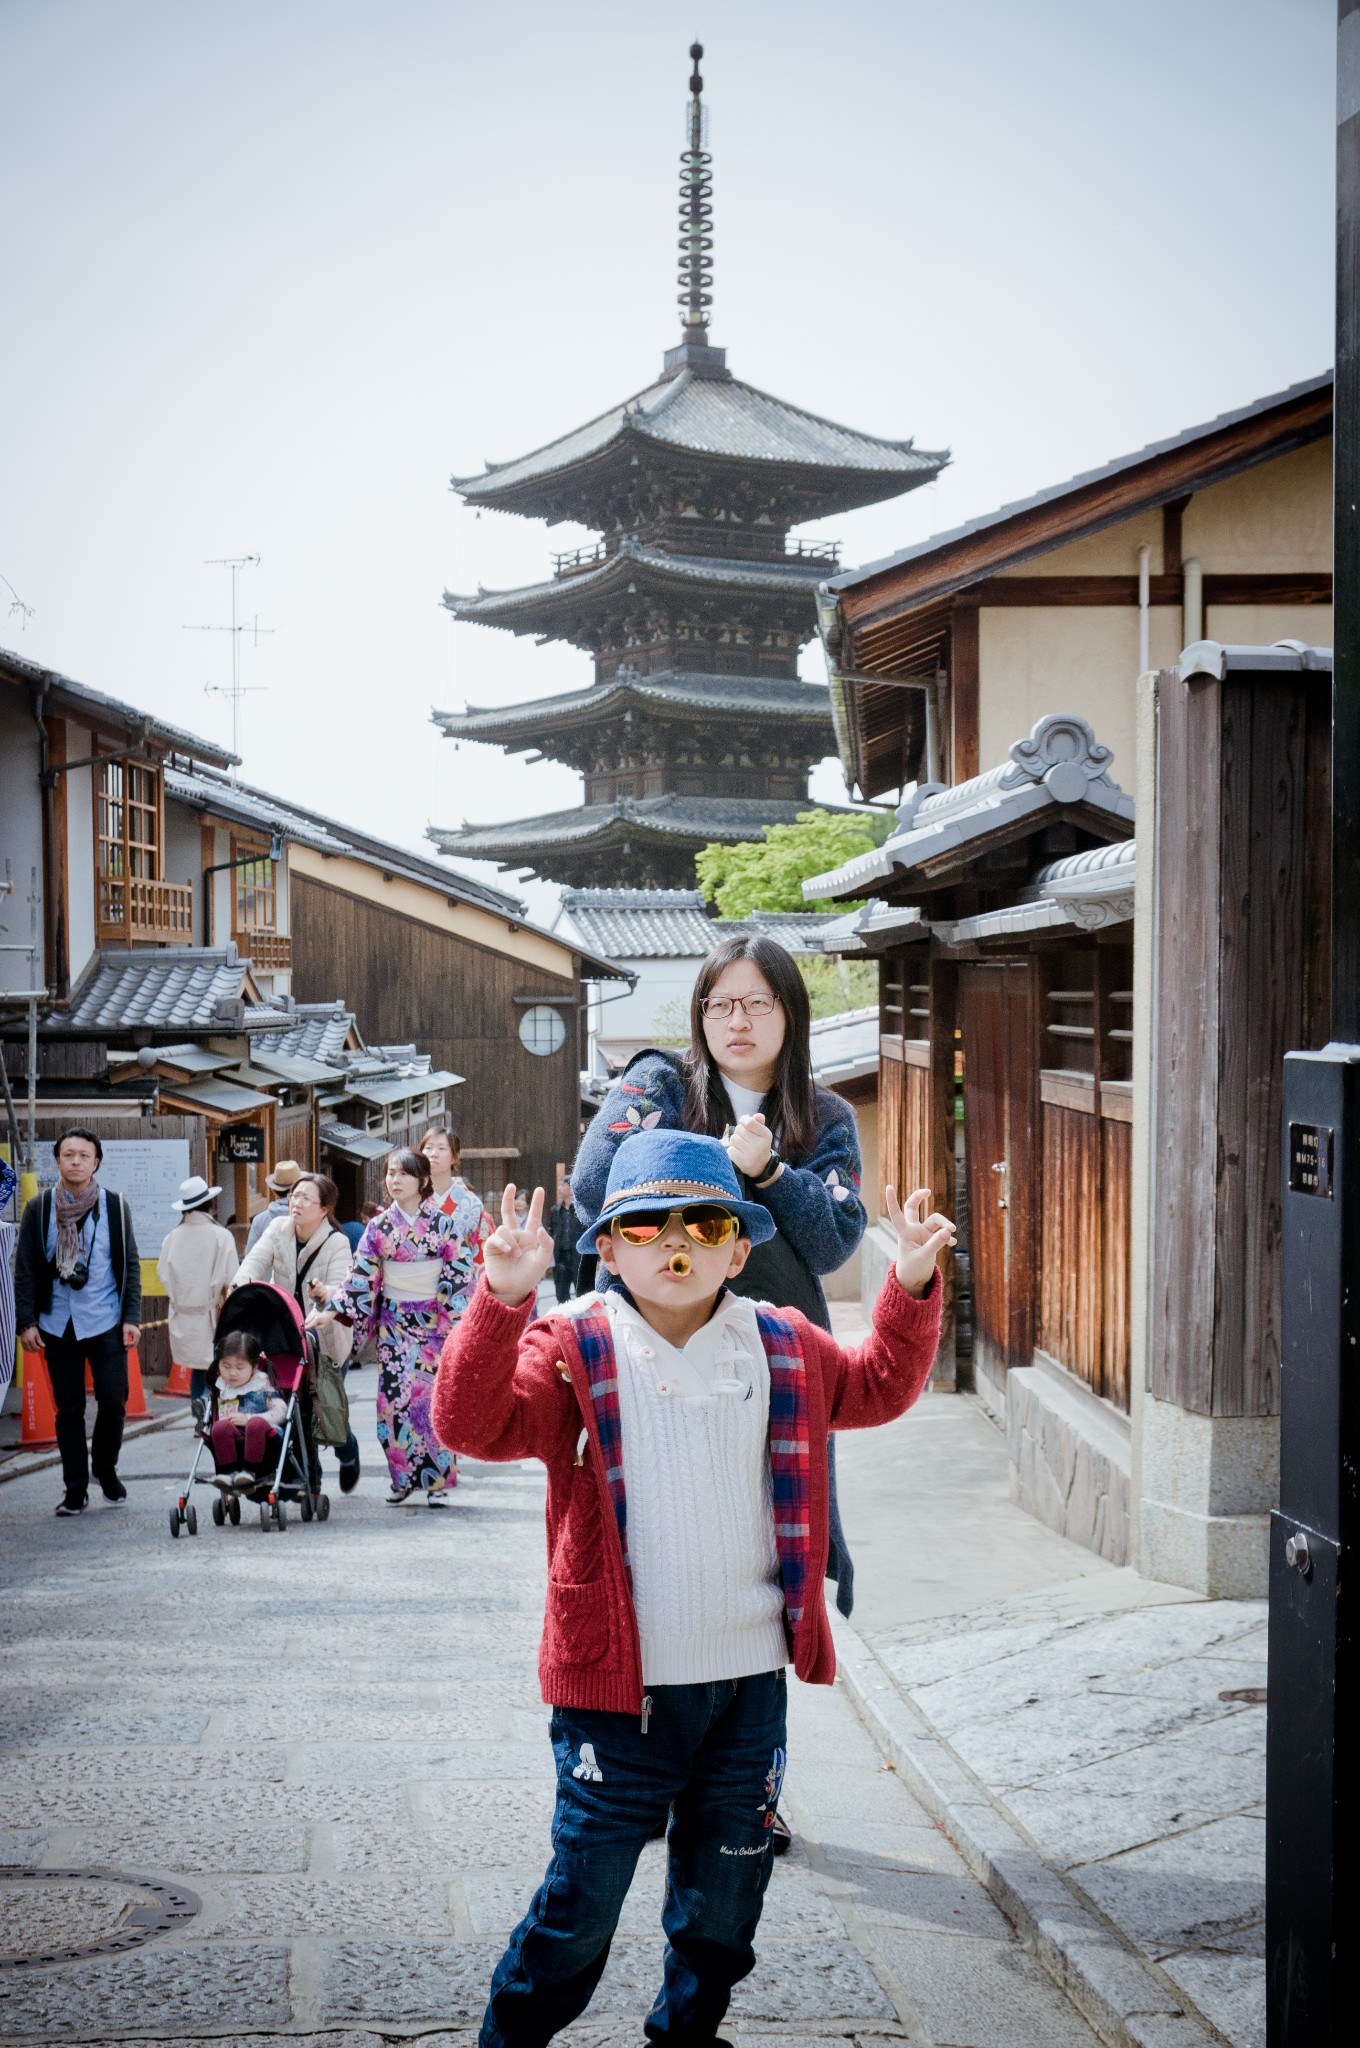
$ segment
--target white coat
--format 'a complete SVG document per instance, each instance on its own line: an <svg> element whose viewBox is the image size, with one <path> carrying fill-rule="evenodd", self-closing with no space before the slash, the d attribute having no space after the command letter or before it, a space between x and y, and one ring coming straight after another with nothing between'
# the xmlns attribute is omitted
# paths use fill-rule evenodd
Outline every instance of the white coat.
<svg viewBox="0 0 1360 2048"><path fill-rule="evenodd" d="M290 1214L273 1221L242 1259L230 1284L233 1289L248 1282L272 1282L296 1297L299 1253L305 1263L304 1313L312 1307L305 1290L314 1281L321 1282L330 1297L338 1296L349 1276L352 1261L349 1243L343 1231L326 1221L304 1247L299 1246ZM353 1344L352 1327L338 1321L317 1330L321 1351L339 1365L348 1360Z"/></svg>
<svg viewBox="0 0 1360 2048"><path fill-rule="evenodd" d="M212 1364L215 1323L237 1267L238 1256L233 1236L203 1209L187 1212L164 1239L156 1266L169 1303L168 1332L173 1362L202 1371Z"/></svg>

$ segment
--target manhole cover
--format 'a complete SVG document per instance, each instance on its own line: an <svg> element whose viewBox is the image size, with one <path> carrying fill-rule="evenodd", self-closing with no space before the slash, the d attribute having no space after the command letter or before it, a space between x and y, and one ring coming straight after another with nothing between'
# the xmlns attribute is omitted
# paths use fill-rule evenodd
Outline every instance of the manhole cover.
<svg viewBox="0 0 1360 2048"><path fill-rule="evenodd" d="M43 1869L0 1865L0 1971L45 1966L110 1954L137 1947L197 1916L202 1901L191 1892L122 1872L99 1869Z"/></svg>

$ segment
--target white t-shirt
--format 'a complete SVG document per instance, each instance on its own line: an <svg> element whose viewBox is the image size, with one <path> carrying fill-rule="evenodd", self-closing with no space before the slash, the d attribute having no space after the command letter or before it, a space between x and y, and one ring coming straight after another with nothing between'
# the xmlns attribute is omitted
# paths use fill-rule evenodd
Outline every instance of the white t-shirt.
<svg viewBox="0 0 1360 2048"><path fill-rule="evenodd" d="M757 1114L762 1110L765 1094L747 1088L723 1075L722 1082L733 1112L733 1121L737 1122L743 1117Z"/></svg>

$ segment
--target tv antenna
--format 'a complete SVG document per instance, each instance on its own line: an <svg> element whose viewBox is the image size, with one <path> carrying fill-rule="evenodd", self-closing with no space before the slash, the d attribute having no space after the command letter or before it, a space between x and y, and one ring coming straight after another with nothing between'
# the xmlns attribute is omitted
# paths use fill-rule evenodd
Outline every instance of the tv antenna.
<svg viewBox="0 0 1360 2048"><path fill-rule="evenodd" d="M232 753L240 756L241 699L247 694L264 691L268 685L242 685L240 673L241 636L248 632L252 637L252 645L257 647L259 637L272 635L277 629L260 628L256 614L249 623L238 620L238 575L246 566L258 566L262 558L257 553L237 558L209 558L204 566L225 566L230 570L231 593L231 619L228 625L185 625L184 630L223 632L231 634L231 681L229 685L204 685L205 694L223 695L230 699L232 711ZM230 772L233 782L237 775L237 767L233 766Z"/></svg>

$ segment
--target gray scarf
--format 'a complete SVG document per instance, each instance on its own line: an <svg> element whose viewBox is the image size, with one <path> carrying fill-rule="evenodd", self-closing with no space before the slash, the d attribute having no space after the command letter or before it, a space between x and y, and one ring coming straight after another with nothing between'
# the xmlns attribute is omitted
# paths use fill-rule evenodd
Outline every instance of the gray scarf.
<svg viewBox="0 0 1360 2048"><path fill-rule="evenodd" d="M81 1255L81 1227L85 1218L96 1209L100 1196L98 1181L93 1179L82 1193L72 1195L60 1181L55 1189L54 1198L57 1224L56 1271L62 1282L68 1281Z"/></svg>

